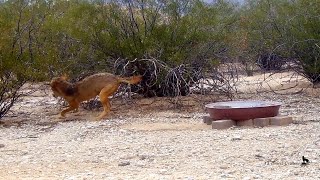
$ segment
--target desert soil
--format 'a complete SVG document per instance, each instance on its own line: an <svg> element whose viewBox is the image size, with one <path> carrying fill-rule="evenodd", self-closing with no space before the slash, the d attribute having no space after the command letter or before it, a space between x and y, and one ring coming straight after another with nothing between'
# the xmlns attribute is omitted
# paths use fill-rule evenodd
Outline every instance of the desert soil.
<svg viewBox="0 0 320 180"><path fill-rule="evenodd" d="M202 123L202 118L206 113L203 105L209 102L228 99L209 96L192 95L178 99L183 106L177 107L165 98L142 99L136 98L126 102L120 99L112 100L112 114L108 117L101 121L92 121L101 109L90 110L80 109L80 114L69 114L65 121L58 120L57 115L63 106L51 96L50 89L46 85L33 84L24 89L31 92L14 106L8 116L1 120L0 129L0 179L175 179L320 179L320 101L318 88L313 88L305 79L292 73L279 73L258 75L240 78L237 85L238 93L235 100L273 100L282 102L280 114L294 117L294 123L284 127L244 128L235 127L227 130L212 130L211 127ZM309 159L310 163L302 166L302 155Z"/></svg>

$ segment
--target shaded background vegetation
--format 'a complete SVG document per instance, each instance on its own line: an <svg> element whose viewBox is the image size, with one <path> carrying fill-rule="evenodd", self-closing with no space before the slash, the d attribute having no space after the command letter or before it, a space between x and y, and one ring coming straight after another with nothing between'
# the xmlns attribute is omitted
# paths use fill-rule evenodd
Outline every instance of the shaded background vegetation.
<svg viewBox="0 0 320 180"><path fill-rule="evenodd" d="M111 72L119 75L128 76L136 74L144 74L144 80L139 87L132 88L147 97L158 96L171 96L188 95L192 86L196 91L199 80L208 79L209 90L223 93L232 97L232 82L234 77L234 63L242 64L247 75L251 75L258 66L262 71L281 70L286 65L304 76L313 83L319 83L320 65L319 61L320 55L319 37L320 33L320 0L248 0L240 4L225 0L218 0L208 4L200 0L174 0L170 1L162 0L43 0L9 0L0 2L0 100L1 108L8 109L4 102L10 105L16 95L18 89L27 81L49 81L52 77L65 73L69 74L74 81L96 72ZM4 114L5 110L0 113Z"/></svg>

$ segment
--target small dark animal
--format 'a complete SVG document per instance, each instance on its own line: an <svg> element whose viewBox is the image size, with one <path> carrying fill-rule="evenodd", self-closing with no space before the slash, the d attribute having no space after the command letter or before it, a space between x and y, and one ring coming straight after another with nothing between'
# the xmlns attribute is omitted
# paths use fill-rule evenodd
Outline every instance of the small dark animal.
<svg viewBox="0 0 320 180"><path fill-rule="evenodd" d="M309 160L303 156L302 155L303 162L309 163Z"/></svg>
<svg viewBox="0 0 320 180"><path fill-rule="evenodd" d="M308 164L309 162L309 160L303 156L302 157L303 162L300 164L303 166Z"/></svg>

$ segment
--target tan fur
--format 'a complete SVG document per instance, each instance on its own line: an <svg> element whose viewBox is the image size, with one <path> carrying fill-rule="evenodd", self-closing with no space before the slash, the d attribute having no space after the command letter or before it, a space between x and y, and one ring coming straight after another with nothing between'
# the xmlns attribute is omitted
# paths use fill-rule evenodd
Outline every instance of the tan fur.
<svg viewBox="0 0 320 180"><path fill-rule="evenodd" d="M69 107L61 112L61 118L64 118L66 113L73 110L77 110L81 102L92 99L98 95L103 106L105 110L96 118L101 119L107 115L110 111L111 106L109 101L109 97L116 92L121 83L136 84L142 80L142 76L135 76L123 78L117 76L109 73L98 73L100 74L95 74L87 77L80 81L75 83L71 83L67 81L67 77L65 75L57 78L53 78L50 84L53 92L53 96L56 97L58 96L63 98L69 103Z"/></svg>

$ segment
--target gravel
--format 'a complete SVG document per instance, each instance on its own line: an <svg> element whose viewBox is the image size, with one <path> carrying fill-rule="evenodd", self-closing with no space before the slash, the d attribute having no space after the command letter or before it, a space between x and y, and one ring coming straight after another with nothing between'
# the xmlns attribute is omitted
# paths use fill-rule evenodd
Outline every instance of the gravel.
<svg viewBox="0 0 320 180"><path fill-rule="evenodd" d="M319 119L320 101L317 97L302 93L288 96L274 93L244 95L238 99L277 100L285 103L280 110L282 115L289 115L294 117L294 123L284 127L244 128L237 127L225 130L213 130L207 125L201 122L204 112L179 112L171 110L150 112L145 114L125 115L120 111L103 121L93 121L89 119L100 112L83 110L80 116L70 115L66 122L57 122L57 114L60 106L55 105L56 100L49 96L42 95L26 97L13 108L13 113L4 119L0 127L0 179L184 179L188 180L197 179L304 179L320 179L320 123ZM302 155L311 161L306 165L302 165Z"/></svg>

